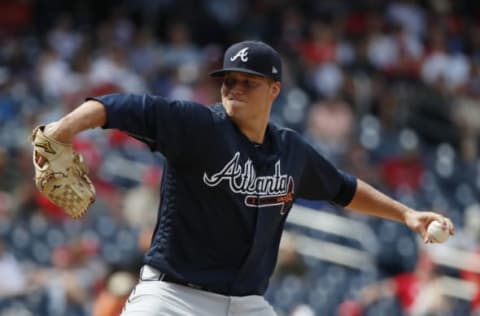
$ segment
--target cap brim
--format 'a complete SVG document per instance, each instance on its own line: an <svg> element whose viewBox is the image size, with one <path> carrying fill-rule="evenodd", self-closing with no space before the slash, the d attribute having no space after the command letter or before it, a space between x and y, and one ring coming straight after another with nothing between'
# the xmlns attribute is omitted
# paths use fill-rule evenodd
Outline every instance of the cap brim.
<svg viewBox="0 0 480 316"><path fill-rule="evenodd" d="M247 69L241 68L225 68L217 70L209 73L209 76L216 77L222 77L228 72L241 72L245 73L252 74L264 77L271 78L271 77L265 75L265 74Z"/></svg>

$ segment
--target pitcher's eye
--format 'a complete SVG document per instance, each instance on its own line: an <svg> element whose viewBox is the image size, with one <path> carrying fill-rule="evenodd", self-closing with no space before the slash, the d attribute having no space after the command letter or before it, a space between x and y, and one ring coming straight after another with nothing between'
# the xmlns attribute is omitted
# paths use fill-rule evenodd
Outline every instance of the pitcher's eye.
<svg viewBox="0 0 480 316"><path fill-rule="evenodd" d="M228 89L230 89L234 88L237 84L237 83L241 85L241 89L242 88L246 90L251 90L257 88L260 84L257 82L251 79L239 80L232 78L227 78L229 77L225 78L224 78L223 82L224 86Z"/></svg>
<svg viewBox="0 0 480 316"><path fill-rule="evenodd" d="M245 82L245 86L250 90L257 88L259 85L259 83L253 80L249 79L248 78Z"/></svg>
<svg viewBox="0 0 480 316"><path fill-rule="evenodd" d="M234 87L237 81L235 79L231 78L224 78L223 83L224 84L226 88L230 89Z"/></svg>

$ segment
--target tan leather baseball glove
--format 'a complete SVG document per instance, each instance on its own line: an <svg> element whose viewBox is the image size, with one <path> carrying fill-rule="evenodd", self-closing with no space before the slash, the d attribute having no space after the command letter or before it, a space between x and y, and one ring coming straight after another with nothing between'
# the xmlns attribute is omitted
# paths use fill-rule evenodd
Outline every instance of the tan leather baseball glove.
<svg viewBox="0 0 480 316"><path fill-rule="evenodd" d="M95 189L91 181L88 177L88 168L84 162L83 157L78 153L74 151L71 144L61 143L45 135L43 131L45 126L39 126L34 129L32 134L33 154L33 162L35 169L35 181L36 187L56 205L62 208L71 217L77 219L85 215L88 208L95 200ZM43 157L43 163L39 163L39 155Z"/></svg>

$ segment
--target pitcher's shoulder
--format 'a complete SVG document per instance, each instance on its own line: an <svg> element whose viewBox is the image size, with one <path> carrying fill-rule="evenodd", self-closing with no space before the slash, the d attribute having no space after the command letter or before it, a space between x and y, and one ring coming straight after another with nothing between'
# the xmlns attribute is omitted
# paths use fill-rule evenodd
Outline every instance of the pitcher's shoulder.
<svg viewBox="0 0 480 316"><path fill-rule="evenodd" d="M284 140L299 141L303 140L302 139L302 135L297 131L290 128L284 127L272 122L269 125L270 132L275 135L276 135Z"/></svg>

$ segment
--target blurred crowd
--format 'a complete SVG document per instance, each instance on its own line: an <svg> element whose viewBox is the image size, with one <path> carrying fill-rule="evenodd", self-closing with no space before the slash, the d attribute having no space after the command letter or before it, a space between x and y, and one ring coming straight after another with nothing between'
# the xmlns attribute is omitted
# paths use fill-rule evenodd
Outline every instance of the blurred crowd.
<svg viewBox="0 0 480 316"><path fill-rule="evenodd" d="M480 171L479 148L480 116L480 2L463 0L324 1L252 0L172 0L76 1L8 0L0 2L0 315L117 315L136 278L155 223L163 158L121 132L93 130L80 134L73 144L84 155L97 190L97 200L84 220L72 221L34 189L29 133L36 125L60 118L90 96L114 92L151 93L173 98L195 100L207 105L219 101L219 83L206 75L221 64L223 49L236 40L255 39L266 41L281 52L285 68L281 95L274 105L272 120L300 132L336 165L347 170L414 208L435 210L448 215L457 226L457 234L449 243L472 254L480 250ZM291 242L282 247L278 268L267 296L280 315L404 315L473 315L480 314L480 268L457 270L436 268L422 253L415 236L396 224L357 216L320 202L298 201L304 205L364 221L376 232L381 248L376 254L377 270L368 275L328 263L299 256ZM375 304L381 293L400 293L399 288L419 285L415 267L422 267L475 284L472 295L466 299L435 297L435 290L426 294L435 310L416 309L412 298L390 296ZM342 243L348 242L306 230L301 233Z"/></svg>

